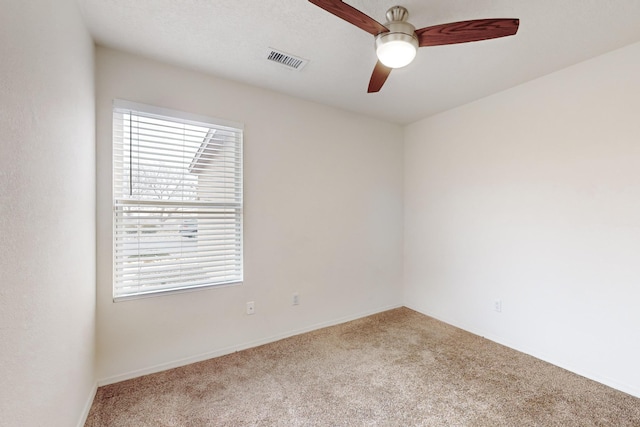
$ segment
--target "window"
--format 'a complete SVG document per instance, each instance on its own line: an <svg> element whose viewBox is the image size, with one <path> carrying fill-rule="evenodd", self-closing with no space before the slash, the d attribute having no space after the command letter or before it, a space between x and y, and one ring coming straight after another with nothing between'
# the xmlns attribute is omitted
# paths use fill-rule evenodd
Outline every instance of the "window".
<svg viewBox="0 0 640 427"><path fill-rule="evenodd" d="M242 153L242 126L168 110L116 100L113 111L113 161L114 299L142 296L157 293L241 282L243 278L242 233L243 204Z"/></svg>

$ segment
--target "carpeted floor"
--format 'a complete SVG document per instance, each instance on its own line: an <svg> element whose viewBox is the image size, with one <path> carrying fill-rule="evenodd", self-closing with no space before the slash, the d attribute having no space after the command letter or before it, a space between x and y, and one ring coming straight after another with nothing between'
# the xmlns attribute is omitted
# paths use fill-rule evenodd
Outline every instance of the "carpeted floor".
<svg viewBox="0 0 640 427"><path fill-rule="evenodd" d="M87 426L447 426L640 426L640 399L623 393L405 308L401 308L336 326L327 328L230 355L99 388L88 419Z"/></svg>

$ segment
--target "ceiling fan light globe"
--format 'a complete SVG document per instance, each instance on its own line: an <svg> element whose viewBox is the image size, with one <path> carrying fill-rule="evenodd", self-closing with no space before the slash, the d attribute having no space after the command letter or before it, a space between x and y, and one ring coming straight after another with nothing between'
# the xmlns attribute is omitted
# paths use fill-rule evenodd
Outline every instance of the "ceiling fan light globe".
<svg viewBox="0 0 640 427"><path fill-rule="evenodd" d="M386 66L390 68L401 68L411 63L415 57L417 52L416 48L412 44L402 41L393 41L381 45L377 48L376 53L379 60Z"/></svg>
<svg viewBox="0 0 640 427"><path fill-rule="evenodd" d="M381 63L390 68L401 68L411 63L416 55L418 47L418 42L416 37L410 34L398 32L390 32L378 36L375 41L376 49L376 55Z"/></svg>

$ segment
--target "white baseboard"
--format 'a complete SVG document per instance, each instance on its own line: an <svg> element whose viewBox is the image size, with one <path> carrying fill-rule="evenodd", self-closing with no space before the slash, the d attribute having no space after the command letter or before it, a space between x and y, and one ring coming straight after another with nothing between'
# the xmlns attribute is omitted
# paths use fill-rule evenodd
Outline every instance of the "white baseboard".
<svg viewBox="0 0 640 427"><path fill-rule="evenodd" d="M410 305L405 304L406 307L425 315L466 331L485 338L496 343L526 354L571 372L636 397L640 398L640 388L632 386L601 375L596 374L574 366L561 360L528 348L514 345L501 337L479 330L473 326L460 324L434 315L426 311Z"/></svg>
<svg viewBox="0 0 640 427"><path fill-rule="evenodd" d="M262 339L236 345L197 355L125 373L105 378L98 380L98 386L102 386L119 382L138 377L163 371L214 358L270 343L293 336L336 325L368 316L404 306L401 304L396 304L353 315L315 324L307 327L282 333Z"/></svg>
<svg viewBox="0 0 640 427"><path fill-rule="evenodd" d="M95 398L98 386L97 381L93 386L91 391L85 404L78 423L78 427L84 427L86 422L92 405Z"/></svg>

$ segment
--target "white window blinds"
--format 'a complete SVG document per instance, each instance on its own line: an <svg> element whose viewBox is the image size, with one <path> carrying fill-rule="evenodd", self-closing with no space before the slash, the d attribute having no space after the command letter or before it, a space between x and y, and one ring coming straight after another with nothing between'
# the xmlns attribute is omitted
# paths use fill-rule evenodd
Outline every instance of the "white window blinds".
<svg viewBox="0 0 640 427"><path fill-rule="evenodd" d="M242 229L243 205L242 152L242 126L124 101L115 101L113 112L114 299L139 296L155 293L239 282L243 280Z"/></svg>

